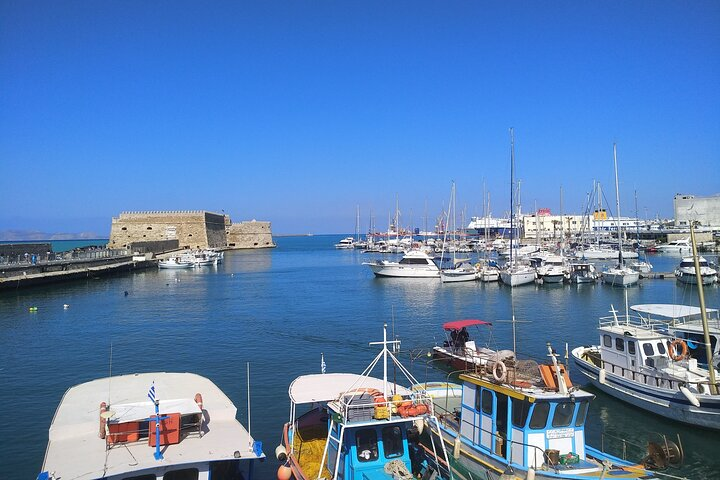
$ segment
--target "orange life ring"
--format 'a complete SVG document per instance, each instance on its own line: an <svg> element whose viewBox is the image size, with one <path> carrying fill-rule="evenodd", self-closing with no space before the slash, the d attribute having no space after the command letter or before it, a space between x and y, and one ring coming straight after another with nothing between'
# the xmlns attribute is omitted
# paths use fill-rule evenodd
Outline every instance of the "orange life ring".
<svg viewBox="0 0 720 480"><path fill-rule="evenodd" d="M688 348L687 343L680 339L676 339L671 342L670 347L669 355L673 361L678 361L683 359L688 353ZM677 349L678 345L680 347L681 353L677 355Z"/></svg>

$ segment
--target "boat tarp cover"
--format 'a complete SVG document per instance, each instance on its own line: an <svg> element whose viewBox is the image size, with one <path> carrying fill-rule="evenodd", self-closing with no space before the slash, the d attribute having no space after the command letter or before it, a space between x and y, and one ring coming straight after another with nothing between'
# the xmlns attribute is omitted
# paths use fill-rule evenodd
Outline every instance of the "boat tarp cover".
<svg viewBox="0 0 720 480"><path fill-rule="evenodd" d="M667 304L641 304L639 305L634 305L630 308L636 312L659 316L667 318L679 318L691 316L700 315L701 311L699 307L685 305ZM717 312L717 309L706 308L706 313L712 313Z"/></svg>
<svg viewBox="0 0 720 480"><path fill-rule="evenodd" d="M383 392L383 379L353 374L341 373L330 373L326 374L318 374L306 375L296 378L289 387L289 397L294 404L304 404L318 402L326 402L338 399L342 394L363 388L373 388ZM397 393L403 395L410 395L411 391L404 387L397 385ZM389 379L388 384L388 391L394 391L395 387Z"/></svg>
<svg viewBox="0 0 720 480"><path fill-rule="evenodd" d="M147 401L140 402L111 405L111 409L114 413L110 420L111 423L121 423L145 420L155 415L155 404L148 399ZM161 413L180 413L181 415L196 414L201 414L202 411L196 402L192 399L170 399L159 401L159 409Z"/></svg>
<svg viewBox="0 0 720 480"><path fill-rule="evenodd" d="M491 325L491 322L484 321L475 319L467 319L463 320L460 320L444 323L442 327L446 330L459 330L465 327L477 325Z"/></svg>

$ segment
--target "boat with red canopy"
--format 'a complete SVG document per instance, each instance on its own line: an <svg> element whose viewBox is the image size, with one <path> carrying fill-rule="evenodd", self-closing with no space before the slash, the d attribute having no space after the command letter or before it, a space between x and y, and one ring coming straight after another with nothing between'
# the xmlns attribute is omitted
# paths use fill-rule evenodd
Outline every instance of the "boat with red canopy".
<svg viewBox="0 0 720 480"><path fill-rule="evenodd" d="M446 362L455 370L488 370L499 360L504 361L514 358L513 352L509 350L499 350L489 347L493 343L492 335L491 322L475 319L464 319L444 323L443 328L446 333L446 338L442 345L436 345L433 349L433 358ZM478 331L480 326L488 326L487 339L482 346L475 340L470 338L469 327L474 327Z"/></svg>

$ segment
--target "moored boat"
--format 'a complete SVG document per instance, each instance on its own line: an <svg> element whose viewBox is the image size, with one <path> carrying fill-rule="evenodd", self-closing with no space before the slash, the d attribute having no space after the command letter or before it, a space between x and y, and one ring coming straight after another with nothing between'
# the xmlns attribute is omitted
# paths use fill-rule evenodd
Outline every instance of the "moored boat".
<svg viewBox="0 0 720 480"><path fill-rule="evenodd" d="M196 374L156 372L118 376L95 380L72 387L64 395L50 425L48 444L39 480L92 479L118 480L132 478L192 478L200 480L251 480L255 461L264 458L260 442L256 442L236 418L237 409L226 395L211 381Z"/></svg>
<svg viewBox="0 0 720 480"><path fill-rule="evenodd" d="M491 333L487 334L488 340L484 345L480 345L477 340L471 340L468 328L475 327L475 330L492 328L492 323L472 318L444 323L443 328L446 333L446 340L440 345L433 346L432 357L446 363L456 370L474 370L489 371L496 361L504 361L511 360L513 356L512 351L506 350L498 351L489 345L492 337Z"/></svg>
<svg viewBox="0 0 720 480"><path fill-rule="evenodd" d="M388 359L412 383L417 383L387 347L395 342L386 341L386 333L382 345L383 349L361 375L342 373L324 373L297 377L289 386L291 406L290 421L284 425L281 444L275 453L281 463L277 478L303 480L324 478L336 480L391 479L411 479L418 475L428 478L449 478L442 473L440 457L447 463L447 453L439 443L432 466L427 462L427 455L420 446L418 425L424 425L424 421L437 425L437 419L433 413L432 397L423 389L410 390L387 379ZM370 374L380 361L383 365L383 378L370 377Z"/></svg>
<svg viewBox="0 0 720 480"><path fill-rule="evenodd" d="M183 258L179 256L165 259L159 260L158 267L162 269L182 269L193 268L195 265L192 260Z"/></svg>
<svg viewBox="0 0 720 480"><path fill-rule="evenodd" d="M674 273L678 281L683 283L697 285L698 283L698 275L696 275L695 265L693 257L683 257L681 263L676 269ZM711 267L709 263L704 257L700 256L698 260L700 268L699 274L700 282L704 285L709 285L718 281L718 273L716 269Z"/></svg>
<svg viewBox="0 0 720 480"><path fill-rule="evenodd" d="M395 262L384 260L378 260L374 262L366 262L362 265L367 265L377 277L398 277L421 278L438 278L440 275L440 269L430 256L424 252L419 250L411 250L404 255L399 262Z"/></svg>

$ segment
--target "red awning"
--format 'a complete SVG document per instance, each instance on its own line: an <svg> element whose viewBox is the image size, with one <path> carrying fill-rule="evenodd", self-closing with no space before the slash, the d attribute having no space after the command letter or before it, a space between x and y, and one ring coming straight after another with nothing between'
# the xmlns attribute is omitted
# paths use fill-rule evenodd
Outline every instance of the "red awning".
<svg viewBox="0 0 720 480"><path fill-rule="evenodd" d="M453 330L459 330L465 327L477 325L491 325L491 322L484 321L475 319L467 319L463 320L459 320L450 322L443 324L443 328L450 331Z"/></svg>

